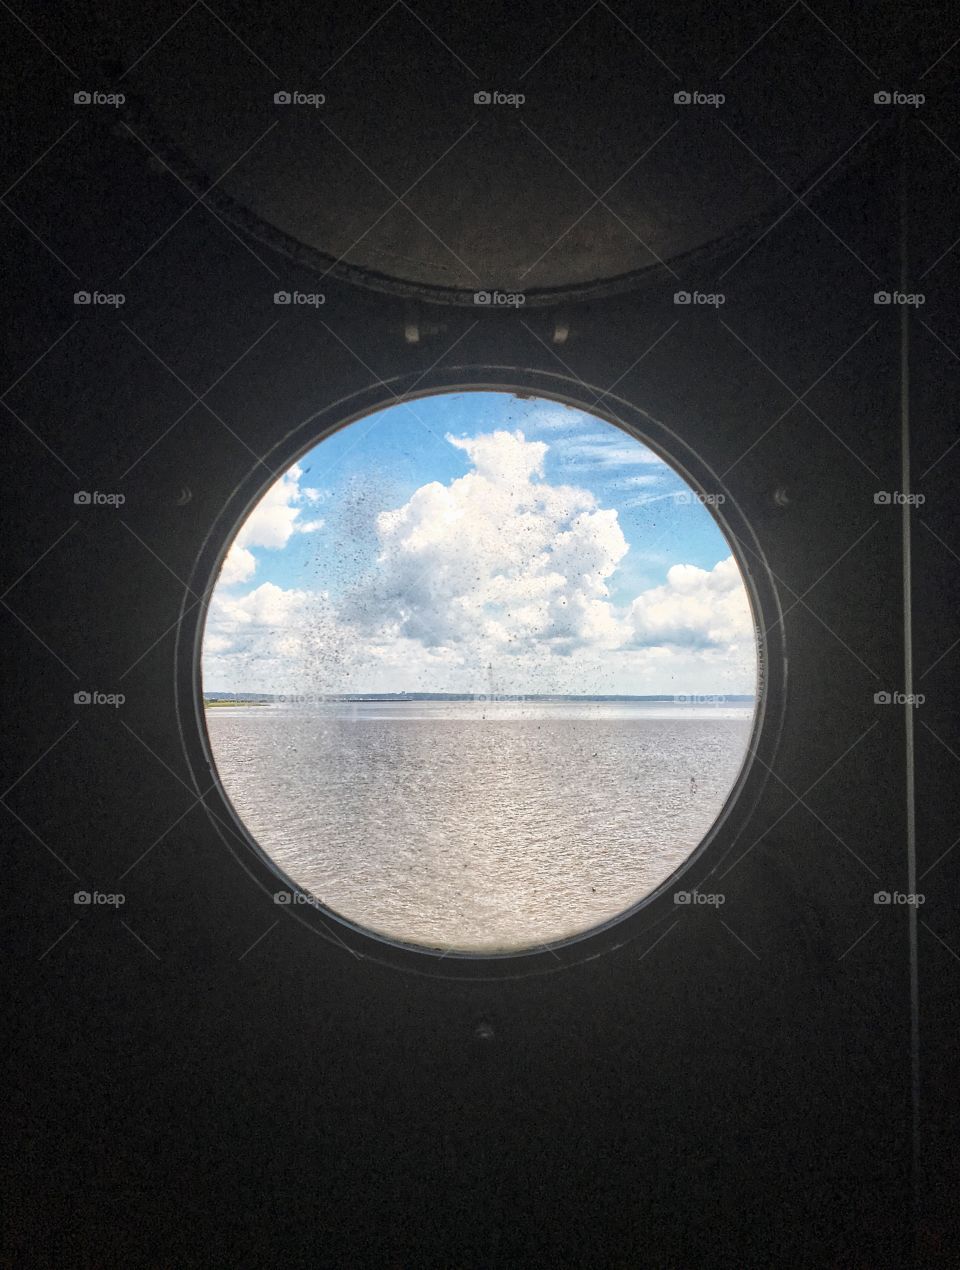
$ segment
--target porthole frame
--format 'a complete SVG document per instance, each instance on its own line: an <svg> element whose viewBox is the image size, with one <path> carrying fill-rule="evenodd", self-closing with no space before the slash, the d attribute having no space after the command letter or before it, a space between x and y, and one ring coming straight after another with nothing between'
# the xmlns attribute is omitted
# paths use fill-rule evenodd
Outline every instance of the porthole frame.
<svg viewBox="0 0 960 1270"><path fill-rule="evenodd" d="M468 980L504 979L554 972L633 945L643 954L679 916L672 892L681 889L710 890L709 878L718 874L747 834L777 754L785 711L788 661L779 591L752 523L727 486L681 434L621 395L606 393L568 375L490 364L437 367L425 376L412 373L369 384L322 407L286 433L233 489L200 544L181 602L174 659L174 687L179 737L193 783L217 836L273 907L343 953L420 975ZM709 831L681 864L652 891L619 914L579 934L530 948L493 953L435 949L382 936L312 901L274 907L273 895L281 889L303 898L306 893L269 857L234 809L217 772L207 729L202 693L201 658L206 612L224 560L240 527L274 481L306 453L335 432L403 401L471 391L530 395L578 409L616 426L663 458L696 493L723 495L723 502L708 504L740 568L752 610L758 658L757 698L750 741L741 769ZM589 404L587 393L605 404Z"/></svg>

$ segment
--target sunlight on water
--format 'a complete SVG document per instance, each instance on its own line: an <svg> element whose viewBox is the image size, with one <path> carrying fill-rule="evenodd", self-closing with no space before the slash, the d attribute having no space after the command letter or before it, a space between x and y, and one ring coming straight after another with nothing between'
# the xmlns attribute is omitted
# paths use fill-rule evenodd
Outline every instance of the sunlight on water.
<svg viewBox="0 0 960 1270"><path fill-rule="evenodd" d="M685 861L720 813L743 762L753 720L753 706L694 707L657 702L527 702L413 701L322 704L306 708L271 706L207 710L207 722L215 761L228 796L255 838L290 879L329 909L370 930L399 941L476 953L525 948L573 936L615 917L650 893Z"/></svg>

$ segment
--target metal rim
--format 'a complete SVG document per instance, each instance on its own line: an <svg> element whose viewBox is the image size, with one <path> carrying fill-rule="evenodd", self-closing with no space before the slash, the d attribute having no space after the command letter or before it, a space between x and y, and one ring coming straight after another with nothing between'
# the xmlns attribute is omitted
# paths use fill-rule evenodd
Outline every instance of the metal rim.
<svg viewBox="0 0 960 1270"><path fill-rule="evenodd" d="M580 409L619 427L660 454L696 492L725 493L722 509L710 507L740 568L753 612L758 661L758 684L751 739L738 776L712 826L687 858L650 893L609 920L580 934L543 945L505 953L445 952L384 937L308 900L283 906L288 916L359 958L425 976L471 980L505 979L554 972L634 943L645 949L677 912L670 893L681 878L695 889L719 870L748 828L778 750L786 697L787 661L780 601L775 582L753 528L720 479L679 434L622 397L609 396L606 410L586 405L581 395L592 386L562 375L507 366L477 365L437 369L406 398L403 390L418 380L414 373L372 384L327 405L278 440L264 459L276 474L264 482L257 462L230 494L199 547L182 599L174 658L174 691L180 740L195 789L223 845L271 901L278 887L305 895L254 839L224 791L215 765L205 723L200 665L206 613L224 558L240 526L276 477L322 440L354 422L404 400L465 391L522 391Z"/></svg>
<svg viewBox="0 0 960 1270"><path fill-rule="evenodd" d="M135 121L137 139L193 193L243 234L308 271L377 293L438 306L475 307L474 290L419 282L352 264L299 240L265 220L227 194L175 144L165 137L143 97L129 91L124 113ZM648 291L658 285L668 288L677 280L665 272L664 264L688 268L715 261L747 245L797 203L789 196L772 200L769 207L702 245L619 275L565 286L525 290L525 309L579 303ZM832 155L800 185L803 190L814 185L826 190L847 171L866 161L879 136L894 126L886 120L857 154L849 155L844 151Z"/></svg>

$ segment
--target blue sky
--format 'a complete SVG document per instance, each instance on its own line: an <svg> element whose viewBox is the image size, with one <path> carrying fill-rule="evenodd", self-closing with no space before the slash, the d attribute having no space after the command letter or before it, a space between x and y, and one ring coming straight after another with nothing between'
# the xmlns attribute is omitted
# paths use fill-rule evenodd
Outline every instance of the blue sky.
<svg viewBox="0 0 960 1270"><path fill-rule="evenodd" d="M205 644L205 684L214 690L291 691L310 680L318 691L489 691L480 668L496 663L502 692L751 692L756 660L745 591L718 523L668 464L620 428L555 402L490 392L458 392L404 402L348 425L309 451L262 499L232 546L212 600Z"/></svg>
<svg viewBox="0 0 960 1270"><path fill-rule="evenodd" d="M319 586L339 587L347 564L337 553L324 553L322 543L336 538L337 505L356 507L361 496L371 515L365 543L371 564L378 546L373 526L375 513L405 503L417 488L432 480L447 484L471 470L468 456L445 440L445 434L470 437L501 428L522 430L526 438L548 443L543 477L552 484L575 484L593 492L602 506L617 508L620 526L631 548L614 578L613 596L626 603L636 592L665 581L668 568L679 561L710 569L731 552L712 514L699 503L676 501L689 488L674 470L655 456L623 431L601 420L555 403L490 392L460 392L401 403L347 426L313 448L300 460L305 486L322 489L324 496L317 514L325 520L325 531L293 537L283 551L258 551L258 579L287 587L301 584L308 573ZM360 528L351 516L351 532Z"/></svg>

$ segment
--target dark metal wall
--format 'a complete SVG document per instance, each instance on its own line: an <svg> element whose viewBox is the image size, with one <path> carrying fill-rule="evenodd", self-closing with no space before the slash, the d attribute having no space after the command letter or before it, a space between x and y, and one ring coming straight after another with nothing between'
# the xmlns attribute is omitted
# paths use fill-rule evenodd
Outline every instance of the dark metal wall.
<svg viewBox="0 0 960 1270"><path fill-rule="evenodd" d="M103 110L26 172L74 118L61 101L74 82L21 24L7 22L28 85L7 99L8 191L0 208L6 328L1 424L10 465L5 499L8 777L3 801L10 1006L4 1264L20 1266L872 1266L957 1264L955 1000L960 968L956 778L960 747L952 701L960 546L953 517L959 332L955 329L957 140L948 58L927 76L929 102L901 127L882 121L867 150L773 229L681 266L636 294L568 306L569 339L554 344L555 311L491 313L403 300L316 275L237 235L155 166ZM674 910L667 897L630 920L619 938L555 962L517 960L489 977L384 950L344 932L345 947L274 907L224 839L217 792L198 769L189 652L216 521L268 479L263 465L357 407L386 401L421 375L420 390L456 383L537 385L588 405L607 389L676 434L730 494L741 556L762 594L771 668L769 726L741 816L698 857L690 877L727 897L721 914ZM905 691L904 513L874 496L902 491L904 406L909 406L911 479L927 501L910 514L915 693L917 871L911 875L910 757L904 707L875 704L875 693ZM280 287L327 293L321 312L276 309ZM926 293L904 328L899 307L873 304L876 290ZM122 310L73 306L75 290L124 291ZM89 688L126 695L121 709L75 707L73 693ZM119 912L76 907L79 889L125 893ZM675 306L679 288L725 294L720 310ZM924 892L924 907L875 905L875 891ZM77 490L124 493L122 507L74 505ZM860 98L849 109L852 142L874 117ZM786 85L770 85L770 111L792 109ZM183 213L183 219L120 281L122 273ZM900 66L892 37L878 53ZM28 25L49 37L39 6Z"/></svg>

